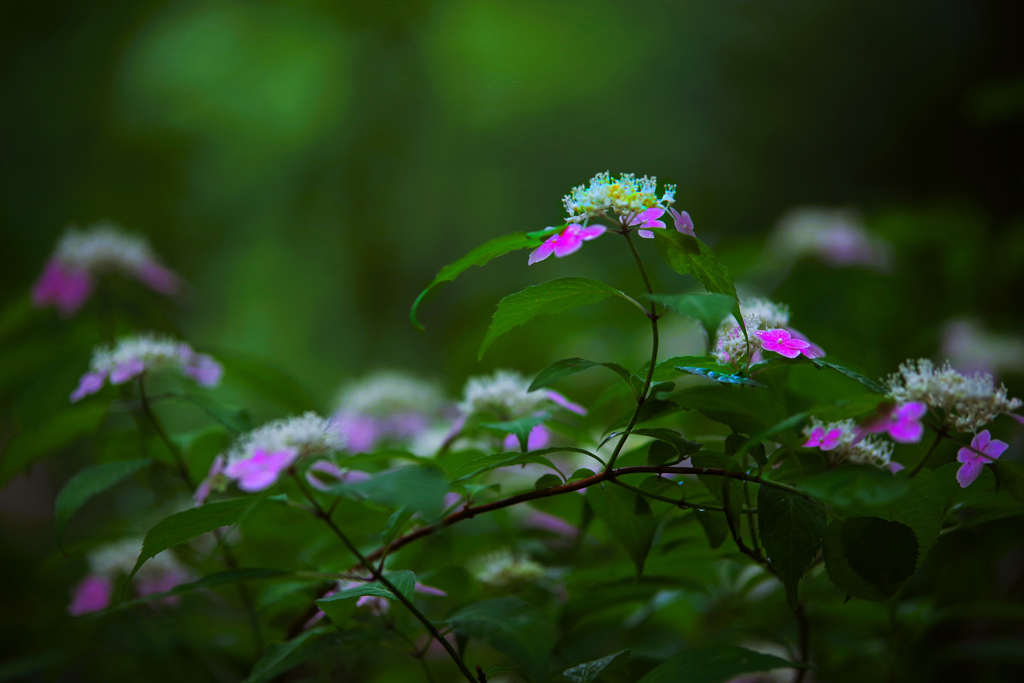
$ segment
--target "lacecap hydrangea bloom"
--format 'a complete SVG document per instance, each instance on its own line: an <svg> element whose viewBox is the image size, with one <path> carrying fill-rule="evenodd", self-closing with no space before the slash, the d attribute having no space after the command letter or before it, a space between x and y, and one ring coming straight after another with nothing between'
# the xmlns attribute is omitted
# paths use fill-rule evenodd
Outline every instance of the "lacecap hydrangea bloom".
<svg viewBox="0 0 1024 683"><path fill-rule="evenodd" d="M468 380L465 386L463 401L457 406L461 416L460 424L470 417L481 415L491 415L502 421L509 421L542 414L545 408L557 406L581 415L586 414L586 409L570 401L558 392L545 389L529 392L530 381L519 373L511 370L498 370L493 375L473 377ZM528 449L533 450L546 447L550 440L550 431L543 425L536 425L531 431L528 438ZM504 440L504 447L508 450L518 450L518 440L510 433Z"/></svg>
<svg viewBox="0 0 1024 683"><path fill-rule="evenodd" d="M346 448L346 439L333 422L312 412L308 412L301 416L272 421L240 437L230 450L215 459L206 480L196 489L196 502L201 504L211 490L221 490L231 481L236 481L241 491L254 492L266 489L276 482L280 474L299 459L332 453Z"/></svg>
<svg viewBox="0 0 1024 683"><path fill-rule="evenodd" d="M763 351L775 352L790 358L803 355L809 358L823 357L825 353L820 347L810 341L800 332L789 326L790 315L788 306L759 298L749 298L741 301L740 310L748 335L744 337L743 331L731 315L723 320L717 332L713 354L719 363L738 366L742 363L761 361Z"/></svg>
<svg viewBox="0 0 1024 683"><path fill-rule="evenodd" d="M810 424L804 427L803 433L808 438L802 446L808 448L818 448L828 453L833 463L848 462L854 464L864 464L887 468L894 472L904 467L900 464L892 461L893 443L876 436L865 436L865 432L857 426L853 420L849 419L836 422L824 423L816 418L812 418Z"/></svg>
<svg viewBox="0 0 1024 683"><path fill-rule="evenodd" d="M1006 386L1001 385L996 389L993 377L987 373L962 374L954 369L947 363L937 368L929 359L909 360L900 366L899 371L888 378L888 383L892 397L899 403L919 402L943 411L946 425L962 432L974 432L990 423L999 415L1010 414L1024 405L1020 399L1008 397Z"/></svg>
<svg viewBox="0 0 1024 683"><path fill-rule="evenodd" d="M54 305L64 315L74 314L90 297L97 277L107 272L118 272L141 282L158 292L170 295L178 291L180 284L178 276L164 266L153 251L145 236L128 233L108 222L101 222L82 230L71 227L62 236L32 290L32 303L39 308Z"/></svg>
<svg viewBox="0 0 1024 683"><path fill-rule="evenodd" d="M71 401L76 402L99 391L107 379L113 385L122 384L146 372L167 369L177 370L189 376L202 386L213 387L219 383L223 373L222 367L211 356L195 352L190 345L167 336L149 333L123 337L113 345L97 347L93 353L89 371L82 376L78 386L71 395Z"/></svg>
<svg viewBox="0 0 1024 683"><path fill-rule="evenodd" d="M956 478L962 488L966 488L979 476L984 465L998 459L1003 452L1009 447L1007 443L996 439L992 439L988 430L984 430L974 436L969 448L966 447L959 449L957 459L962 464L957 473Z"/></svg>
<svg viewBox="0 0 1024 683"><path fill-rule="evenodd" d="M415 377L393 371L378 371L345 387L339 397L338 406L331 418L346 437L348 450L354 453L369 452L382 440L404 444L412 442L431 428L447 405L438 387Z"/></svg>
<svg viewBox="0 0 1024 683"><path fill-rule="evenodd" d="M562 199L568 215L564 228L547 228L553 234L529 255L529 265L546 259L553 254L560 259L579 250L584 242L596 239L608 231L604 225L588 224L592 220L618 221L624 229L635 228L641 238L654 238L653 229L663 229L667 227L662 219L667 211L671 213L677 231L693 236L693 221L686 212L678 212L670 207L675 201L675 185L665 185L661 196L657 195L657 181L655 177L636 178L634 174L623 174L616 178L606 172L595 175L588 184L578 186Z"/></svg>
<svg viewBox="0 0 1024 683"><path fill-rule="evenodd" d="M110 606L115 580L118 576L130 574L142 550L142 538L129 538L98 547L88 554L89 573L75 588L67 611L74 616L100 611ZM138 596L142 597L168 591L178 585L192 580L192 573L177 560L170 550L165 550L145 562L133 578L133 586ZM174 605L180 600L175 595L163 599L163 604Z"/></svg>
<svg viewBox="0 0 1024 683"><path fill-rule="evenodd" d="M500 587L519 582L529 582L538 580L545 576L545 568L522 553L515 553L506 548L476 558L470 562L470 569L477 581L491 587Z"/></svg>

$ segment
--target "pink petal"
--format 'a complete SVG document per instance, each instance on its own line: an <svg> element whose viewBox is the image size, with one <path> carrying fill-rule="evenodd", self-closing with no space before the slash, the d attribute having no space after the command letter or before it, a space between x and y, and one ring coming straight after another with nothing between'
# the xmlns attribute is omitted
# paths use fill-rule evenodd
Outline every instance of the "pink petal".
<svg viewBox="0 0 1024 683"><path fill-rule="evenodd" d="M790 349L799 351L807 348L811 345L808 342L796 339L790 339L780 343Z"/></svg>
<svg viewBox="0 0 1024 683"><path fill-rule="evenodd" d="M672 215L675 226L678 232L692 236L695 236L693 222L687 211L678 212L671 208L670 212Z"/></svg>
<svg viewBox="0 0 1024 683"><path fill-rule="evenodd" d="M889 425L888 431L891 438L899 443L909 444L919 442L923 436L924 431L924 427L919 421L909 420L904 420Z"/></svg>
<svg viewBox="0 0 1024 683"><path fill-rule="evenodd" d="M416 582L414 585L415 592L441 597L446 597L449 595L444 591L437 588Z"/></svg>
<svg viewBox="0 0 1024 683"><path fill-rule="evenodd" d="M773 351L788 358L795 358L800 355L800 351L797 349L791 349L785 344L772 344L770 349L769 344L764 344L764 350Z"/></svg>
<svg viewBox="0 0 1024 683"><path fill-rule="evenodd" d="M808 439L801 447L808 448L818 447L822 445L822 440L826 433L824 427L816 427L811 432Z"/></svg>
<svg viewBox="0 0 1024 683"><path fill-rule="evenodd" d="M136 274L137 278L152 289L158 292L169 295L174 293L178 290L180 283L177 275L157 262L149 261L142 266Z"/></svg>
<svg viewBox="0 0 1024 683"><path fill-rule="evenodd" d="M538 425L532 428L528 436L527 450L535 450L545 448L550 441L550 431L543 425ZM515 434L507 434L503 442L503 446L505 450L510 452L520 450L520 446L518 438Z"/></svg>
<svg viewBox="0 0 1024 683"><path fill-rule="evenodd" d="M890 472L894 474L899 471L905 469L905 466L895 461L891 461L887 466Z"/></svg>
<svg viewBox="0 0 1024 683"><path fill-rule="evenodd" d="M662 221L656 220L645 221L642 225L642 227L649 228L667 228L666 224Z"/></svg>
<svg viewBox="0 0 1024 683"><path fill-rule="evenodd" d="M549 257L554 251L555 242L558 236L556 235L546 241L533 251L529 256L528 265L531 265L540 261L542 261Z"/></svg>
<svg viewBox="0 0 1024 683"><path fill-rule="evenodd" d="M549 399L562 407L572 412L582 415L587 415L587 410L583 406L573 403L557 392L549 389L546 393Z"/></svg>
<svg viewBox="0 0 1024 683"><path fill-rule="evenodd" d="M32 288L32 302L35 307L41 308L51 304L55 305L63 316L69 316L78 310L90 296L93 284L92 278L87 270L69 266L55 259L49 259L40 278Z"/></svg>
<svg viewBox="0 0 1024 683"><path fill-rule="evenodd" d="M588 241L595 239L604 234L607 230L606 226L598 225L591 225L579 230L578 234L583 240Z"/></svg>
<svg viewBox="0 0 1024 683"><path fill-rule="evenodd" d="M554 251L557 258L562 258L578 251L582 246L583 241L576 232L569 233L567 230L555 244Z"/></svg>
<svg viewBox="0 0 1024 683"><path fill-rule="evenodd" d="M843 434L842 430L838 428L831 429L823 437L820 449L826 451L831 450L837 446Z"/></svg>
<svg viewBox="0 0 1024 683"><path fill-rule="evenodd" d="M218 385L223 374L223 367L209 355L203 354L196 354L191 363L185 366L184 371L201 385L207 387L214 387Z"/></svg>
<svg viewBox="0 0 1024 683"><path fill-rule="evenodd" d="M140 358L132 358L127 361L116 366L110 373L110 383L114 385L122 384L142 373L145 369L145 364Z"/></svg>
<svg viewBox="0 0 1024 683"><path fill-rule="evenodd" d="M984 430L979 433L972 439L971 446L979 451L985 452L991 440L991 436L989 430Z"/></svg>
<svg viewBox="0 0 1024 683"><path fill-rule="evenodd" d="M775 344L791 339L790 333L784 329L774 329L770 330L758 330L753 333L763 342Z"/></svg>
<svg viewBox="0 0 1024 683"><path fill-rule="evenodd" d="M70 397L70 402L76 402L89 395L97 393L102 387L107 375L106 371L90 372L83 375L78 386L72 393Z"/></svg>
<svg viewBox="0 0 1024 683"><path fill-rule="evenodd" d="M110 605L113 588L113 583L107 576L87 575L74 589L72 601L68 607L68 611L73 617L104 610Z"/></svg>
<svg viewBox="0 0 1024 683"><path fill-rule="evenodd" d="M962 489L965 488L975 481L980 474L984 465L979 458L968 462L960 461L965 463L957 470L956 478Z"/></svg>
<svg viewBox="0 0 1024 683"><path fill-rule="evenodd" d="M575 537L578 533L578 529L573 525L554 515L532 509L522 521L524 527L546 531L556 535L568 538Z"/></svg>
<svg viewBox="0 0 1024 683"><path fill-rule="evenodd" d="M640 229L642 230L638 230L638 235L643 238L650 239L654 239L654 233L649 230Z"/></svg>
<svg viewBox="0 0 1024 683"><path fill-rule="evenodd" d="M293 448L288 448L280 451L270 452L260 449L256 449L252 457L229 464L225 470L227 476L237 481L240 489L250 493L259 491L269 487L276 481L280 472L288 467L297 456L297 451Z"/></svg>
<svg viewBox="0 0 1024 683"><path fill-rule="evenodd" d="M927 411L927 405L920 402L909 402L897 408L896 413L898 419L904 419L917 420L924 416Z"/></svg>
<svg viewBox="0 0 1024 683"><path fill-rule="evenodd" d="M985 447L984 453L992 459L998 459L1003 452L1008 448L1008 444L1000 440L992 440L986 448Z"/></svg>
<svg viewBox="0 0 1024 683"><path fill-rule="evenodd" d="M649 221L653 221L660 218L665 214L665 210L659 207L651 207L640 212L630 220L629 225L638 225L647 223ZM664 227L663 222L661 227Z"/></svg>
<svg viewBox="0 0 1024 683"><path fill-rule="evenodd" d="M337 413L332 418L332 422L337 430L347 438L346 450L351 453L363 453L371 451L381 436L381 428L376 419L370 416L359 413Z"/></svg>

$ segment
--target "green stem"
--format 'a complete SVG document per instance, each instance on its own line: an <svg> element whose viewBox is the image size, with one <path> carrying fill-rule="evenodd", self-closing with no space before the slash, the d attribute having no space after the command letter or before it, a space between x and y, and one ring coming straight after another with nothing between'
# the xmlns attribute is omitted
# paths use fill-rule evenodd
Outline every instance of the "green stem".
<svg viewBox="0 0 1024 683"><path fill-rule="evenodd" d="M477 683L477 680L450 643L439 633L437 629L423 613L418 610L412 601L396 588L392 582L362 554L347 536L335 523L301 480L293 468L289 472L303 494L314 508L315 515L322 520L342 542L346 547L371 574L373 578L393 594L446 650L467 680L471 683Z"/></svg>
<svg viewBox="0 0 1024 683"><path fill-rule="evenodd" d="M910 478L916 476L923 467L934 452L941 441L946 435L946 428L941 428L937 430L935 439L923 458L914 468L909 475Z"/></svg>
<svg viewBox="0 0 1024 683"><path fill-rule="evenodd" d="M637 397L637 405L621 438L618 442L606 467L605 472L610 474L617 458L637 421L650 389L657 360L659 343L658 317L656 313L655 304L652 300L648 314L651 321L652 329L652 352L647 374L643 388ZM648 293L653 295L653 290L641 258L628 231L623 233L632 254L636 262Z"/></svg>

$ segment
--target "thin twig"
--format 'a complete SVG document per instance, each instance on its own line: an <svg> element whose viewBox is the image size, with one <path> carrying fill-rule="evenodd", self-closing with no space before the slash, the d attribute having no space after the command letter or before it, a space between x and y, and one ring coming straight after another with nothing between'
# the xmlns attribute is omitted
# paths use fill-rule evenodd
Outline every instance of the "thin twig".
<svg viewBox="0 0 1024 683"><path fill-rule="evenodd" d="M941 441L947 434L945 427L943 427L936 430L936 437L926 454L910 473L909 476L911 478L917 475L934 452Z"/></svg>

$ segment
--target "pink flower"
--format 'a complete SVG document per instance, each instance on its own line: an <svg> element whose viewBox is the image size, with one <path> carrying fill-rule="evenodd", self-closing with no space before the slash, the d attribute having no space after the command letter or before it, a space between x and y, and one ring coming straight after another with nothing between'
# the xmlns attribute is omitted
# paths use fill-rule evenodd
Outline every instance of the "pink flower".
<svg viewBox="0 0 1024 683"><path fill-rule="evenodd" d="M177 586L189 582L192 577L185 571L178 569L171 569L155 577L135 581L135 590L139 597L144 597L155 594L169 591ZM164 597L160 602L169 606L176 606L180 601L180 597L176 595Z"/></svg>
<svg viewBox="0 0 1024 683"><path fill-rule="evenodd" d="M275 482L281 471L289 467L298 455L298 451L293 448L285 448L279 451L270 452L262 449L256 449L250 458L231 463L223 470L226 476L237 481L240 489L250 493L260 491L269 487Z"/></svg>
<svg viewBox="0 0 1024 683"><path fill-rule="evenodd" d="M803 355L808 358L817 358L824 357L826 354L822 348L808 339L806 335L791 327L787 327L786 329L791 335L795 339L810 343L806 350L802 351Z"/></svg>
<svg viewBox="0 0 1024 683"><path fill-rule="evenodd" d="M893 440L902 443L916 443L920 441L923 435L924 427L920 420L927 411L927 405L919 402L910 402L905 404L892 407L889 412L865 427L866 431L870 433L888 433Z"/></svg>
<svg viewBox="0 0 1024 683"><path fill-rule="evenodd" d="M579 224L571 224L563 232L554 234L530 254L528 264L530 265L544 260L554 253L556 257L561 258L576 252L581 248L583 242L595 239L606 232L606 227L599 225L584 226Z"/></svg>
<svg viewBox="0 0 1024 683"><path fill-rule="evenodd" d="M890 461L887 466L889 470L892 474L896 474L899 471L905 469L905 466L900 463L895 461Z"/></svg>
<svg viewBox="0 0 1024 683"><path fill-rule="evenodd" d="M440 597L447 597L448 595L446 592L440 589L417 582L414 585L415 592Z"/></svg>
<svg viewBox="0 0 1024 683"><path fill-rule="evenodd" d="M72 316L88 299L93 289L93 280L88 270L63 263L52 257L47 263L42 274L32 289L32 304L37 308L42 308L52 304L56 306L63 317Z"/></svg>
<svg viewBox="0 0 1024 683"><path fill-rule="evenodd" d="M811 346L808 342L793 338L789 331L782 329L773 329L764 331L759 330L754 333L763 343L763 349L767 351L773 351L788 358L795 358L803 353L807 356L807 351Z"/></svg>
<svg viewBox="0 0 1024 683"><path fill-rule="evenodd" d="M223 375L223 367L209 355L196 353L187 345L182 345L181 350L184 362L182 369L199 384L206 387L214 387L218 385Z"/></svg>
<svg viewBox="0 0 1024 683"><path fill-rule="evenodd" d="M361 413L353 412L349 413L339 413L331 418L339 431L347 437L347 449L353 453L364 453L372 451L377 442L382 437L382 429L375 418Z"/></svg>
<svg viewBox="0 0 1024 683"><path fill-rule="evenodd" d="M834 428L826 432L825 427L817 427L812 430L807 441L801 446L805 448L812 448L817 447L824 451L831 450L836 447L843 435L843 430L839 428Z"/></svg>
<svg viewBox="0 0 1024 683"><path fill-rule="evenodd" d="M543 425L538 425L532 428L528 436L527 450L536 450L544 448L550 443L550 431ZM518 438L515 434L508 434L505 438L503 444L504 449L510 452L519 450L520 446Z"/></svg>
<svg viewBox="0 0 1024 683"><path fill-rule="evenodd" d="M72 601L68 608L68 612L73 616L78 616L103 610L110 605L113 588L112 580L106 576L92 575L87 575L74 589Z"/></svg>
<svg viewBox="0 0 1024 683"><path fill-rule="evenodd" d="M979 475L985 463L994 461L1008 448L1008 444L1000 440L992 439L988 430L984 430L973 437L970 448L965 447L958 450L957 460L963 464L959 469L956 476L957 480L962 488L969 486Z"/></svg>
<svg viewBox="0 0 1024 683"><path fill-rule="evenodd" d="M123 384L144 372L146 368L145 362L141 358L133 357L115 366L111 371L109 376L110 384L115 385Z"/></svg>
<svg viewBox="0 0 1024 683"><path fill-rule="evenodd" d="M586 415L588 411L584 407L571 402L558 392L551 390L546 392L548 399L569 411L582 415Z"/></svg>
<svg viewBox="0 0 1024 683"><path fill-rule="evenodd" d="M669 208L669 212L673 219L676 228L678 232L692 236L695 236L693 222L687 211L679 212L673 208Z"/></svg>
<svg viewBox="0 0 1024 683"><path fill-rule="evenodd" d="M665 214L665 210L659 207L653 207L640 212L629 221L628 225L633 226L639 226L638 235L643 238L653 239L654 233L650 230L644 228L666 228L666 224L659 219Z"/></svg>

